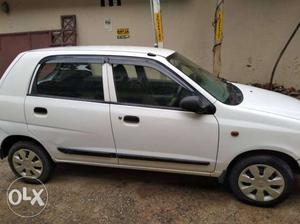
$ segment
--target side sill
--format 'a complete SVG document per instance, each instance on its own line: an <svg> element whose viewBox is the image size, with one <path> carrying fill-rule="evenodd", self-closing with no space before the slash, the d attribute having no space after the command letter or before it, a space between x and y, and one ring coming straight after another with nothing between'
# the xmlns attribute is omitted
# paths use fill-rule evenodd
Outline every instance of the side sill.
<svg viewBox="0 0 300 224"><path fill-rule="evenodd" d="M164 169L162 168L153 168L140 166L136 166L124 165L102 163L88 162L79 161L63 160L58 160L55 162L59 163L74 164L84 165L101 167L105 167L121 169L137 170L155 172L170 173L181 174L210 177L216 178L218 177L211 174L213 173L207 172L187 171L183 170Z"/></svg>

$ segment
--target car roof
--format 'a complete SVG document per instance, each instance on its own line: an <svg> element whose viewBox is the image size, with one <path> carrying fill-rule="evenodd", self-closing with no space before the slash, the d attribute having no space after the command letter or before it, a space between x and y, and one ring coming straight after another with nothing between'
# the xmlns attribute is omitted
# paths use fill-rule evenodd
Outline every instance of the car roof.
<svg viewBox="0 0 300 224"><path fill-rule="evenodd" d="M130 53L153 54L158 55L163 57L167 57L175 53L175 51L167 49L157 48L146 47L130 46L69 46L67 47L61 47L47 48L32 50L29 52L43 52L52 51L50 52L57 51L63 51L70 52L75 51L73 52L84 51L106 51L119 52L126 53L126 52Z"/></svg>

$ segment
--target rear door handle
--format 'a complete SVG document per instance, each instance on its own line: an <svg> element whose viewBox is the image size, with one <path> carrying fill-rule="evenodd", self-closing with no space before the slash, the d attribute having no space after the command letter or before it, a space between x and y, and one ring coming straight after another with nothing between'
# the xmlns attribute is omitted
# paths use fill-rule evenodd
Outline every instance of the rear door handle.
<svg viewBox="0 0 300 224"><path fill-rule="evenodd" d="M40 107L35 107L34 110L35 115L36 114L43 115L47 115L48 112L46 108Z"/></svg>
<svg viewBox="0 0 300 224"><path fill-rule="evenodd" d="M123 120L125 121L123 122L129 123L136 124L140 122L140 118L136 116L134 116L126 115Z"/></svg>

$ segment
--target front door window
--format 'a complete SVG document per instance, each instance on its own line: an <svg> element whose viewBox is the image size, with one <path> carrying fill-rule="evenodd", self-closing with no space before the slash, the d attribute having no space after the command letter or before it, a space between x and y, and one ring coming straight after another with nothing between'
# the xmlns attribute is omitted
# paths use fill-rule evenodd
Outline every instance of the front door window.
<svg viewBox="0 0 300 224"><path fill-rule="evenodd" d="M123 103L134 104L138 104L158 107L162 107L179 108L179 104L182 98L189 96L194 95L194 93L182 86L172 79L158 70L154 68L147 66L134 65L122 64L113 64L113 72L116 91L117 97L118 102Z"/></svg>

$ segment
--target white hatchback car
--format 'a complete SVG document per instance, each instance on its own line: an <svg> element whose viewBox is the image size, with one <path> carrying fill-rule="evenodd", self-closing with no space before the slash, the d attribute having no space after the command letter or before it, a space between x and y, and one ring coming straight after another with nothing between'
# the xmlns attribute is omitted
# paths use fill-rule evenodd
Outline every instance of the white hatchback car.
<svg viewBox="0 0 300 224"><path fill-rule="evenodd" d="M31 181L38 179L44 182L49 178L55 163L62 162L189 174L218 177L222 182L226 181L239 199L247 203L260 206L271 206L283 201L290 193L293 187L294 171L298 171L300 155L300 102L295 99L276 93L244 85L232 83L218 79L189 60L172 50L136 47L90 47L51 48L24 52L17 57L4 74L0 82L0 126L1 158L8 157L9 163L14 173Z"/></svg>

